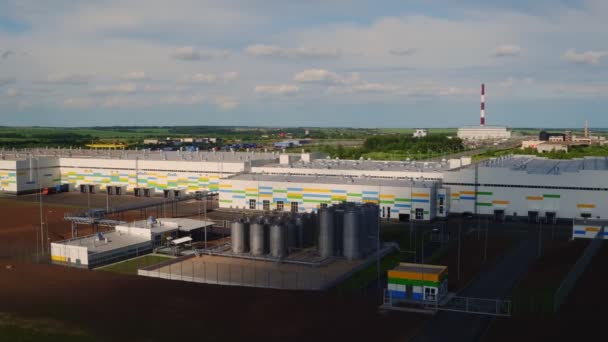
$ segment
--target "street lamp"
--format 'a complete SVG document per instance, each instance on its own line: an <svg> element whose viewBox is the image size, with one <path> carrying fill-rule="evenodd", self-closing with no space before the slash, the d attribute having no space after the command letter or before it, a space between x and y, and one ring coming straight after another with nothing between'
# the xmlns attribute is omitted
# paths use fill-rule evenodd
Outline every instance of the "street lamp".
<svg viewBox="0 0 608 342"><path fill-rule="evenodd" d="M49 232L48 213L54 213L54 211L52 210L47 210L45 213L45 225L46 231L47 243L51 242L50 241ZM50 252L50 249L49 250Z"/></svg>

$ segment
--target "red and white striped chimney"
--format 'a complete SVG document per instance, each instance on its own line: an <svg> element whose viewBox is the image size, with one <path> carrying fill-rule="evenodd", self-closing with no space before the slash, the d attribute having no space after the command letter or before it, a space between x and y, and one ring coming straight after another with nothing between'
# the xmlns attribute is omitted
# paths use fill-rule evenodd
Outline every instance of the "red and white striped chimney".
<svg viewBox="0 0 608 342"><path fill-rule="evenodd" d="M484 98L485 92L485 84L482 83L481 88L481 107L480 120L480 124L481 126L485 126L485 96Z"/></svg>

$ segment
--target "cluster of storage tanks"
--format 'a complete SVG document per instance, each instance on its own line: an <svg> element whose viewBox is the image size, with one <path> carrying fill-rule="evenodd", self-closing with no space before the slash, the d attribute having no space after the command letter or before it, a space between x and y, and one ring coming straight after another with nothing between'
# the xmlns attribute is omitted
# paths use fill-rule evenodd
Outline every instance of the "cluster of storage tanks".
<svg viewBox="0 0 608 342"><path fill-rule="evenodd" d="M374 204L365 204L343 203L320 209L317 214L298 214L288 218L282 217L263 216L255 219L243 219L232 223L231 229L232 241L232 253L237 254L249 254L256 257L269 256L275 258L284 258L294 249L317 247L319 256L324 259L335 256L343 256L350 260L361 259L372 253L376 250L378 242L377 238L379 226L379 207Z"/></svg>

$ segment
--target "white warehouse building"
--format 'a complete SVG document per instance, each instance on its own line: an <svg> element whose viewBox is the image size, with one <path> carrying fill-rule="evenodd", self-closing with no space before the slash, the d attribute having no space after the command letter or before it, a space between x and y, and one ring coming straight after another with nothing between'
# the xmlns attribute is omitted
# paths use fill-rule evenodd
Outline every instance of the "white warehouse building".
<svg viewBox="0 0 608 342"><path fill-rule="evenodd" d="M86 183L103 189L109 186L124 186L129 193L138 187L147 187L161 193L165 189L180 189L187 193L204 190L219 193L219 205L223 208L253 210L314 211L325 205L343 201L378 203L384 210L384 218L430 220L451 214L476 213L487 215L562 218L607 218L608 214L608 158L588 158L569 160L553 160L530 156L503 157L473 164L469 158L452 159L439 162L340 160L323 158L310 154L288 154L249 152L169 152L65 150L34 150L26 153L22 151L0 152L0 191L10 193L28 193L44 187L67 183L73 188Z"/></svg>

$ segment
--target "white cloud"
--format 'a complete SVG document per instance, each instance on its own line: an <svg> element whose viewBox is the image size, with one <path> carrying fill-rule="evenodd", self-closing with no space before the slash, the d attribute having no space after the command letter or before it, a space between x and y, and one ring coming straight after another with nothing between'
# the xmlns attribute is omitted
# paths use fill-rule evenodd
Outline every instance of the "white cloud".
<svg viewBox="0 0 608 342"><path fill-rule="evenodd" d="M14 88L10 88L6 90L6 95L10 97L15 97L19 95L20 94L18 90Z"/></svg>
<svg viewBox="0 0 608 342"><path fill-rule="evenodd" d="M198 73L182 78L182 82L186 83L197 84L215 84L217 81L217 77L215 74L205 73Z"/></svg>
<svg viewBox="0 0 608 342"><path fill-rule="evenodd" d="M255 57L274 57L297 58L335 58L341 55L339 50L326 49L322 49L310 47L289 48L281 47L274 45L256 44L247 46L244 50L246 54Z"/></svg>
<svg viewBox="0 0 608 342"><path fill-rule="evenodd" d="M206 59L213 59L226 58L230 56L230 52L226 50L222 50L210 49L200 50L192 46L184 46L176 49L171 55L172 58L185 61L192 61Z"/></svg>
<svg viewBox="0 0 608 342"><path fill-rule="evenodd" d="M348 80L334 72L328 70L322 69L308 69L303 71L296 74L292 79L297 82L308 83L331 84L343 84L348 82ZM357 75L359 74L352 74ZM355 76L353 77L359 77Z"/></svg>
<svg viewBox="0 0 608 342"><path fill-rule="evenodd" d="M68 98L63 101L63 106L67 108L79 109L83 109L95 107L96 106L96 102L92 99L88 98Z"/></svg>
<svg viewBox="0 0 608 342"><path fill-rule="evenodd" d="M231 97L221 96L215 96L214 101L215 105L221 110L232 110L238 107L239 105L239 101Z"/></svg>
<svg viewBox="0 0 608 342"><path fill-rule="evenodd" d="M516 45L512 45L506 44L505 45L501 45L496 48L493 53L493 56L498 58L503 57L516 57L521 55L522 53L522 48Z"/></svg>
<svg viewBox="0 0 608 342"><path fill-rule="evenodd" d="M279 85L256 85L254 88L254 92L257 94L266 95L270 95L287 96L296 95L299 91L299 87L294 85L283 84Z"/></svg>
<svg viewBox="0 0 608 342"><path fill-rule="evenodd" d="M104 95L127 94L131 94L137 92L138 89L136 84L132 83L125 83L111 86L99 86L95 88L92 92L92 94L99 95Z"/></svg>
<svg viewBox="0 0 608 342"><path fill-rule="evenodd" d="M602 58L608 56L608 51L587 51L579 53L572 49L570 49L563 54L562 58L566 61L571 63L580 64L595 65L599 64Z"/></svg>
<svg viewBox="0 0 608 342"><path fill-rule="evenodd" d="M205 95L201 94L191 94L185 95L173 94L164 97L160 99L161 104L176 105L193 105L202 104L206 99Z"/></svg>
<svg viewBox="0 0 608 342"><path fill-rule="evenodd" d="M402 56L408 56L413 54L418 50L415 48L409 47L411 48L407 48L393 49L389 50L389 52L391 55Z"/></svg>
<svg viewBox="0 0 608 342"><path fill-rule="evenodd" d="M225 82L229 82L237 80L239 77L239 73L235 71L230 71L232 72L225 72L223 75L223 79Z"/></svg>
<svg viewBox="0 0 608 342"><path fill-rule="evenodd" d="M74 85L87 84L93 79L93 75L89 74L73 73L72 74L66 73L60 73L56 74L52 74L47 77L45 83L58 84L67 84Z"/></svg>
<svg viewBox="0 0 608 342"><path fill-rule="evenodd" d="M125 80L143 80L147 79L147 76L145 72L141 71L133 71L123 75L121 78Z"/></svg>

